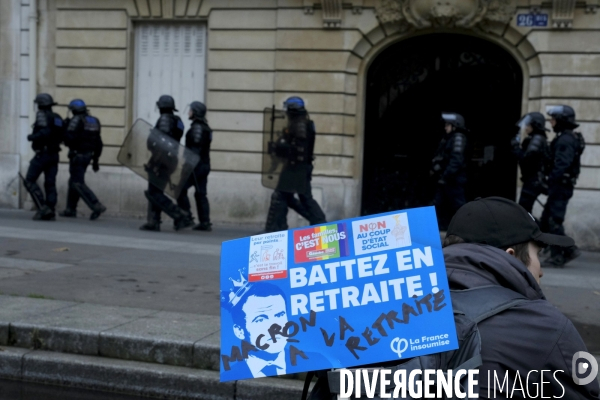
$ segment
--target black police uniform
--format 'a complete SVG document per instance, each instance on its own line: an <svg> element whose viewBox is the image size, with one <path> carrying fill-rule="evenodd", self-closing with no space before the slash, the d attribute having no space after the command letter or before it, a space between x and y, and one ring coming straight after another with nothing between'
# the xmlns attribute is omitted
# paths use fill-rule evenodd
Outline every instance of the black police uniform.
<svg viewBox="0 0 600 400"><path fill-rule="evenodd" d="M573 131L580 125L575 123L575 113L572 107L565 105L547 106L547 112L554 120L553 130L557 134L550 146L550 164L548 168L548 198L541 219L541 229L554 234L564 235L564 229L563 224L569 199L573 196L574 187L580 172L580 159L585 147L585 142L581 133ZM566 249L554 246L551 249L551 256L541 264L547 267L561 267L581 254L576 245Z"/></svg>
<svg viewBox="0 0 600 400"><path fill-rule="evenodd" d="M521 171L521 179L523 184L519 200L519 204L531 214L536 199L542 193L547 194L547 185L544 172L545 166L548 162L549 150L546 133L540 130L534 130L524 139L522 144L519 144L518 140L513 140L513 154L518 158Z"/></svg>
<svg viewBox="0 0 600 400"><path fill-rule="evenodd" d="M88 114L87 111L81 110L74 113L73 117L66 121L65 143L69 148L69 168L70 176L66 210L60 216L71 217L76 215L77 202L81 198L92 211L90 219L97 219L107 208L101 203L93 192L85 182L85 173L91 162L95 173L100 169L98 164L103 148L103 143L101 137L101 125L99 120L95 117Z"/></svg>
<svg viewBox="0 0 600 400"><path fill-rule="evenodd" d="M51 106L56 104L50 95L41 94L36 97L38 108L32 134L28 135L27 139L32 142L32 148L36 153L30 163L24 182L31 195L35 197L34 201L41 206L33 219L50 220L55 219L55 208L57 201L56 178L58 169L60 146L62 140L64 124L62 118L51 110ZM37 179L44 172L44 183L45 199L41 189L37 184Z"/></svg>
<svg viewBox="0 0 600 400"><path fill-rule="evenodd" d="M288 110L288 127L283 137L285 140L274 144L276 154L285 158L286 162L281 172L277 188L272 195L265 230L271 232L288 229L287 222L288 207L293 209L309 221L310 225L325 223L326 217L319 205L312 196L311 181L313 167L312 163L316 132L313 121L309 119L307 112L303 108L299 110ZM297 192L299 200L294 196Z"/></svg>
<svg viewBox="0 0 600 400"><path fill-rule="evenodd" d="M174 228L177 230L191 225L189 221L191 216L171 201L164 193L164 187L158 187L149 182L148 189L144 194L149 201L147 223L139 228L143 230L152 230L156 231L160 230L161 216L161 212L164 212L174 220ZM173 114L174 104L173 108L161 109L161 114L155 125L156 129L169 136L178 142L182 139L184 125L180 118ZM164 186L169 180L169 176L173 173L176 168L176 163L169 169L164 169L158 172L164 179ZM152 153L153 149L153 139L152 135L148 139L148 148ZM157 103L160 105L161 100Z"/></svg>
<svg viewBox="0 0 600 400"><path fill-rule="evenodd" d="M548 182L548 198L541 219L541 226L544 231L555 234L564 235L565 233L563 225L569 200L573 195L575 185L580 172L580 158L584 147L584 143L581 134L570 129L565 129L557 133L550 146L550 153L552 165L549 169ZM553 249L553 256L557 256L561 249Z"/></svg>
<svg viewBox="0 0 600 400"><path fill-rule="evenodd" d="M452 217L461 206L465 204L465 186L467 181L465 153L466 145L466 138L465 134L457 130L455 130L445 136L440 143L433 161L433 172L439 176L434 202L437 211L440 228L445 231Z"/></svg>
<svg viewBox="0 0 600 400"><path fill-rule="evenodd" d="M185 146L200 157L200 160L183 188L177 201L180 208L190 214L191 207L187 192L190 187L194 187L195 191L194 195L197 208L198 216L200 223L192 229L197 230L211 230L209 202L207 196L207 178L210 172L210 147L212 139L212 131L204 117L200 117L194 116L190 129L186 132Z"/></svg>

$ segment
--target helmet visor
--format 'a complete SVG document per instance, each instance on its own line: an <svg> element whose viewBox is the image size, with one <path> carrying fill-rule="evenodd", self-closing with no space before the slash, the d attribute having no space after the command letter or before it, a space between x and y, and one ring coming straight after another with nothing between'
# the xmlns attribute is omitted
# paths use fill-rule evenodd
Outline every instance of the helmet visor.
<svg viewBox="0 0 600 400"><path fill-rule="evenodd" d="M297 97L291 97L293 98L288 98L283 104L283 109L284 111L293 110L299 110L305 107L305 102L301 99Z"/></svg>
<svg viewBox="0 0 600 400"><path fill-rule="evenodd" d="M551 116L557 116L561 115L565 113L565 109L564 106L560 105L557 105L553 106L546 106L546 113Z"/></svg>
<svg viewBox="0 0 600 400"><path fill-rule="evenodd" d="M519 127L519 135L522 137L527 134L527 127L532 125L533 119L529 114L527 114L517 122L517 126Z"/></svg>
<svg viewBox="0 0 600 400"><path fill-rule="evenodd" d="M447 123L456 124L458 120L456 114L448 113L442 113L442 120L446 122Z"/></svg>

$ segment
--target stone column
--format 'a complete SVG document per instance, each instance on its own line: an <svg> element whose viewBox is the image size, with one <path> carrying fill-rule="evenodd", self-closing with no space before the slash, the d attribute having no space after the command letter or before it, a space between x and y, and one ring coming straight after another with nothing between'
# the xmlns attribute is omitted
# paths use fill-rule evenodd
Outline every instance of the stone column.
<svg viewBox="0 0 600 400"><path fill-rule="evenodd" d="M20 12L21 8L19 0L2 0L0 4L0 46L2 57L0 57L0 207L18 208L18 204L20 187L17 176L19 165L18 142L19 127L20 57L20 23L21 17Z"/></svg>

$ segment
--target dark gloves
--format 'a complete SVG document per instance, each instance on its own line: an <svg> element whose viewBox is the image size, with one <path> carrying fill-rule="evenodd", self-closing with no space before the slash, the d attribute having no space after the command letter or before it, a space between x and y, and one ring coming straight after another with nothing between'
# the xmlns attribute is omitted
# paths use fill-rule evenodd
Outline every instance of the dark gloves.
<svg viewBox="0 0 600 400"><path fill-rule="evenodd" d="M98 160L94 160L93 163L92 168L94 172L98 172L100 168L98 162Z"/></svg>

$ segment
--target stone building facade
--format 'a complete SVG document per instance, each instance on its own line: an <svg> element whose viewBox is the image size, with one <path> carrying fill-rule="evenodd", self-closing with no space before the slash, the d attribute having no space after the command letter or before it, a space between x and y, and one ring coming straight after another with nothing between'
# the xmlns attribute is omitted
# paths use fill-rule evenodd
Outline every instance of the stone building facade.
<svg viewBox="0 0 600 400"><path fill-rule="evenodd" d="M469 106L478 107L479 113L470 117L483 139L482 106L490 126L504 119L503 126L511 127L522 112L542 111L549 104L569 104L575 108L587 146L582 160L583 168L567 216L567 228L587 249L600 247L600 17L598 0L213 0L7 0L0 3L1 48L0 151L1 206L30 208L30 201L16 179L17 171L25 172L32 154L26 139L32 119L32 95L43 91L52 94L59 104L55 110L65 116L69 100L81 97L102 123L105 148L98 174L88 173L89 183L112 215L143 215L146 209L143 180L119 165L116 158L119 147L136 117L154 120L159 114L152 108L155 92L172 90L181 112L190 100L204 100L209 108L208 119L214 131L209 193L214 221L263 224L272 191L261 187L263 108L281 104L290 94L303 96L318 132L313 186L314 196L322 205L329 220L351 217L373 209L365 206L371 186L385 172L395 176L411 174L412 161L400 170L374 168L383 162L374 148L401 146L404 136L419 136L418 125L404 131L412 97L427 90L433 100L440 96L426 81L446 64L460 66L477 59L481 65L496 65L493 75L512 70L515 95L478 92L469 82L469 74L450 68L446 77L457 84L437 107L452 107L451 99L460 95L461 87L477 98L460 98L454 111L465 112L469 124ZM505 195L514 199L519 191L516 162L505 159L494 174ZM494 159L506 158L499 143L487 138L476 141L482 157L472 156L480 165ZM65 203L68 176L65 150L59 172L59 209ZM448 47L456 46L456 59L433 56L431 66L418 58L430 51L445 52ZM154 49L156 70L141 70L143 53ZM478 178L487 188L484 194L495 194L494 184L482 168ZM374 196L407 197L406 189L396 189ZM194 86L186 85L184 71L191 61ZM411 157L411 150L403 149L395 155L399 160ZM496 52L504 54L507 65L492 60ZM172 69L183 76L178 82L167 77ZM292 226L304 223L291 213L289 219ZM195 59L188 61L185 52L189 45ZM174 54L162 52L168 43ZM510 112L497 108L504 102ZM515 132L506 132L503 142ZM377 135L384 135L376 147Z"/></svg>

